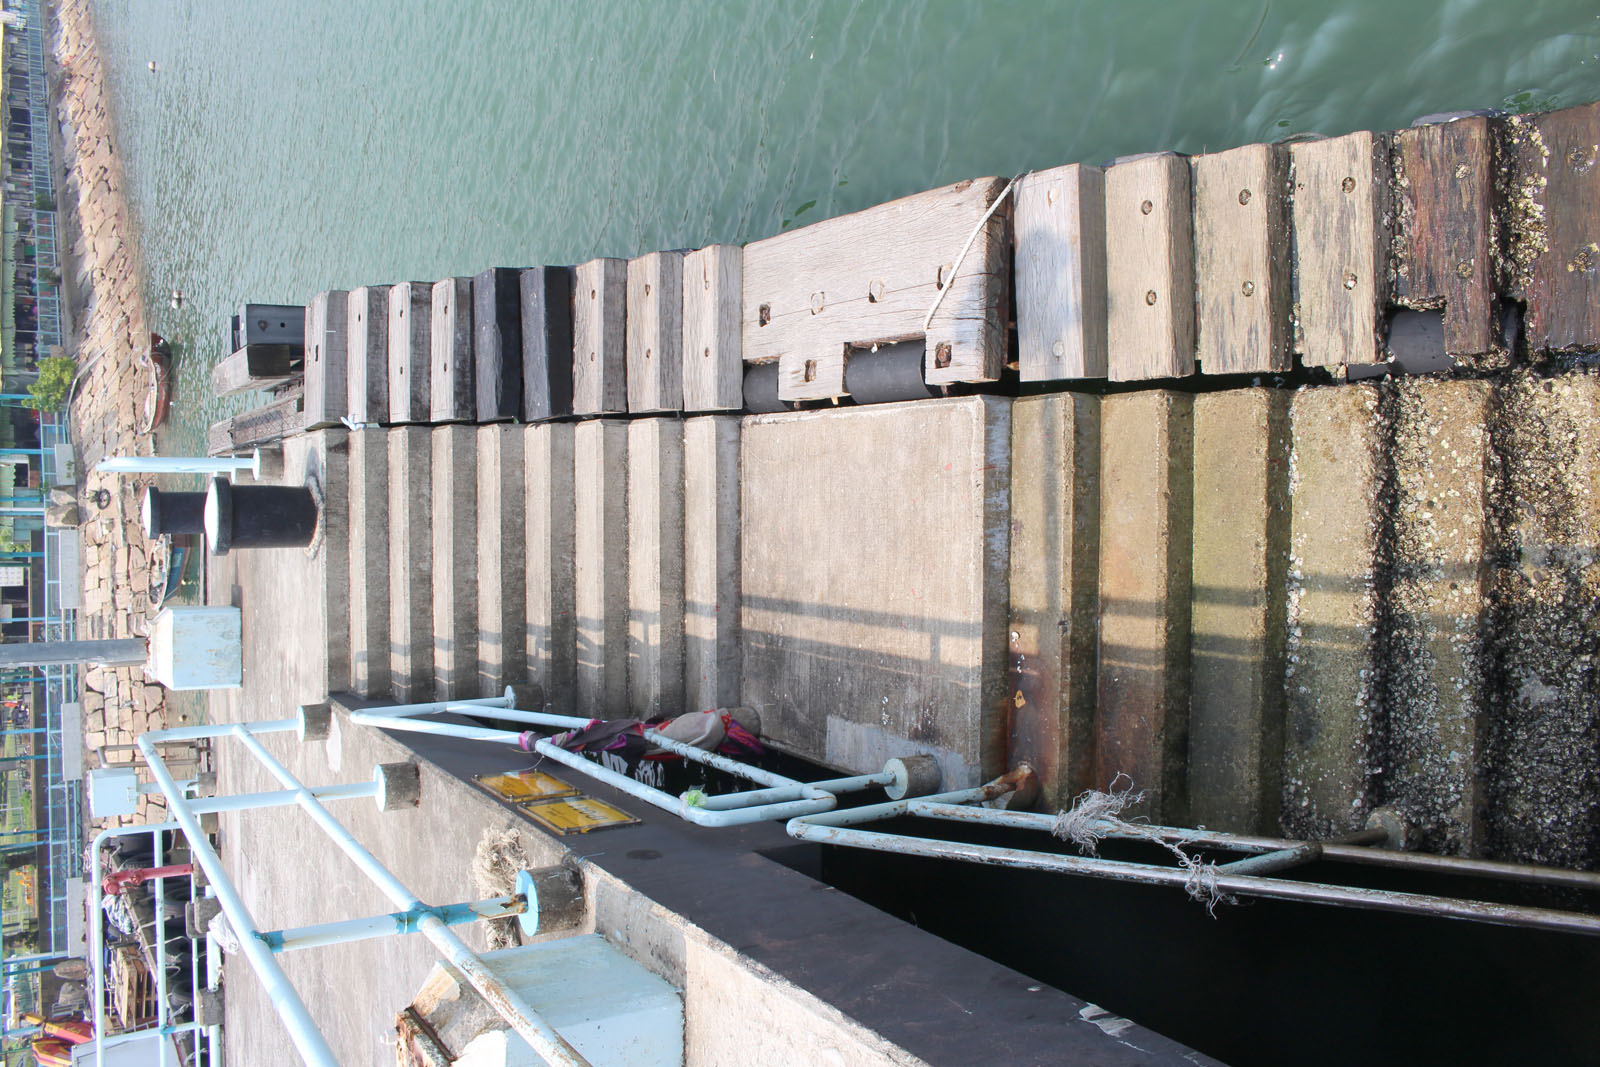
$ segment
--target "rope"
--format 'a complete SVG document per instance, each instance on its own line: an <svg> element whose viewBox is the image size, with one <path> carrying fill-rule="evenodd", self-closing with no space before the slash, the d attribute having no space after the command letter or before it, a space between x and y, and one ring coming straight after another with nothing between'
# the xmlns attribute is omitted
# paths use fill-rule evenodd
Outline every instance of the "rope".
<svg viewBox="0 0 1600 1067"><path fill-rule="evenodd" d="M1052 836L1074 843L1085 855L1096 856L1099 841L1112 834L1138 838L1157 844L1171 852L1188 875L1184 888L1190 898L1205 905L1213 919L1218 902L1232 903L1235 899L1219 889L1216 863L1189 854L1178 844L1164 840L1152 827L1122 819L1121 814L1125 807L1142 802L1144 792L1134 792L1131 778L1120 772L1113 780L1108 791L1088 790L1076 797L1071 810L1059 812L1052 827ZM1128 783L1119 790L1118 784L1125 779Z"/></svg>
<svg viewBox="0 0 1600 1067"><path fill-rule="evenodd" d="M922 331L926 333L936 312L940 306L945 295L951 287L962 263L978 236L995 212L1002 204L1012 189L1028 172L1022 172L1012 178L990 206L973 230L954 262L949 279L939 290L925 317Z"/></svg>

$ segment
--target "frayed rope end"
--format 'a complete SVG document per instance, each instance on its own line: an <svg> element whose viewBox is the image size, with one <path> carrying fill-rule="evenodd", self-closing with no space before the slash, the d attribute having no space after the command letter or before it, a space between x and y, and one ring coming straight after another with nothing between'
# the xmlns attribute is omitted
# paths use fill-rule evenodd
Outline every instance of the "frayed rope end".
<svg viewBox="0 0 1600 1067"><path fill-rule="evenodd" d="M1072 809L1059 812L1052 826L1052 834L1059 839L1072 842L1085 855L1096 856L1099 840L1113 834L1147 840L1160 845L1173 853L1180 867L1189 873L1183 887L1191 900L1204 904L1213 919L1217 903L1235 903L1235 898L1219 889L1216 863L1189 854L1179 845L1165 840L1151 827L1121 818L1123 810L1144 800L1144 791L1134 792L1132 777L1119 773L1112 781L1108 791L1087 790L1075 798Z"/></svg>

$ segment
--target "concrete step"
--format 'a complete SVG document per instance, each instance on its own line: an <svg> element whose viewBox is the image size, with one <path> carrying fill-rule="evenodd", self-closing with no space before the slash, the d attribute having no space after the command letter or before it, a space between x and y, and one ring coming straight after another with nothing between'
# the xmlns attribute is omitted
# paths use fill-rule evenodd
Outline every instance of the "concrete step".
<svg viewBox="0 0 1600 1067"><path fill-rule="evenodd" d="M493 695L527 679L526 617L528 609L525 586L527 517L530 510L526 505L525 428L509 423L500 423L476 428L477 680L477 695ZM548 511L548 500L535 502L539 511Z"/></svg>
<svg viewBox="0 0 1600 1067"><path fill-rule="evenodd" d="M349 434L349 543L350 691L367 698L388 695L390 687L389 435L381 429L367 429Z"/></svg>
<svg viewBox="0 0 1600 1067"><path fill-rule="evenodd" d="M393 695L398 702L415 702L430 699L433 693L432 532L433 492L431 431L425 426L398 426L387 431L388 479L390 630L390 682Z"/></svg>
<svg viewBox="0 0 1600 1067"><path fill-rule="evenodd" d="M431 504L433 676L436 700L478 697L478 592L477 427L457 424L436 426L431 429Z"/></svg>

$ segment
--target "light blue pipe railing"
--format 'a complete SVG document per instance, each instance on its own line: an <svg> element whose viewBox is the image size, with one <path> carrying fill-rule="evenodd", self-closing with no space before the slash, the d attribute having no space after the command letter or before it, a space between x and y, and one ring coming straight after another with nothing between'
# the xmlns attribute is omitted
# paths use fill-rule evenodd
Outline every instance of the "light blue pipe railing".
<svg viewBox="0 0 1600 1067"><path fill-rule="evenodd" d="M201 1025L196 1018L185 1024L171 1024L167 1018L169 994L166 972L166 938L163 933L155 939L157 962L154 976L158 999L156 1025L113 1035L107 1035L103 916L97 908L88 925L88 949L93 979L93 1013L97 1062L103 1062L105 1048L133 1041L147 1039L152 1033L169 1034L205 1030L206 1064L211 1067L218 1063L219 1027ZM156 824L107 828L92 840L90 899L98 901L104 879L101 848L110 838L146 834L152 837L153 866L163 866L162 834L179 828L179 823L169 821ZM199 1009L199 971L194 964L199 959L196 943L191 939L191 1004L197 1017ZM163 901L166 878L153 879L153 898L158 904ZM158 1064L163 1067L169 1063L169 1041L160 1041ZM158 911L157 930L162 926Z"/></svg>
<svg viewBox="0 0 1600 1067"><path fill-rule="evenodd" d="M998 866L1092 876L1120 882L1180 887L1198 900L1214 902L1233 896L1285 899L1317 904L1407 913L1600 936L1600 915L1464 898L1269 877L1319 860L1536 885L1600 891L1600 874L1370 847L1386 837L1382 830L1363 831L1333 842L1308 842L1100 819L1094 821L1095 836L1101 838L1176 846L1194 856L1194 865L1183 867L941 839L872 828L875 823L907 817L1054 834L1060 815L980 806L1019 788L1032 772L1023 767L982 787L794 818L786 827L788 835L807 842ZM1199 863L1201 849L1245 853L1245 858L1223 863ZM1196 893L1197 871L1204 871L1203 892Z"/></svg>
<svg viewBox="0 0 1600 1067"><path fill-rule="evenodd" d="M154 778L165 795L173 820L188 840L192 858L204 870L218 902L238 936L242 952L277 1009L303 1062L321 1067L338 1063L320 1030L275 956L286 947L310 947L303 942L329 944L371 936L386 922L390 933L421 932L547 1064L579 1067L588 1063L513 989L505 984L450 929L451 922L516 914L527 932L537 932L537 914L526 893L515 899L439 907L424 904L324 807L318 790L306 787L262 745L257 735L294 730L306 737L307 720L304 708L296 718L266 722L181 727L143 734L137 743ZM296 805L302 809L398 909L398 913L287 931L261 931L197 820L202 807L218 803L192 800L164 764L157 747L165 742L225 737L236 739L285 789L252 797L263 803L240 806ZM356 787L338 796L373 795Z"/></svg>
<svg viewBox="0 0 1600 1067"><path fill-rule="evenodd" d="M515 746L537 753L697 825L719 827L786 819L833 810L841 795L880 787L893 796L904 796L914 776L904 760L890 760L881 772L806 783L668 738L656 730L644 729L643 737L659 748L763 787L710 797L693 790L677 797L530 734L421 718L425 715L454 712L555 729L578 729L589 725L590 719L514 708L514 692L509 686L502 697L375 707L349 713L352 723L385 729L434 734Z"/></svg>

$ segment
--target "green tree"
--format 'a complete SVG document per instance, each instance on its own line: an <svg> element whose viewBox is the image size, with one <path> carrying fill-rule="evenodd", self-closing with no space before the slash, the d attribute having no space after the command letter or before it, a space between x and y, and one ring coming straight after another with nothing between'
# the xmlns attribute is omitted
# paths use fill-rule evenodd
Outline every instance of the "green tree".
<svg viewBox="0 0 1600 1067"><path fill-rule="evenodd" d="M38 361L39 379L29 387L31 398L23 402L25 406L44 411L58 410L65 401L76 371L76 362L70 356L47 356Z"/></svg>

